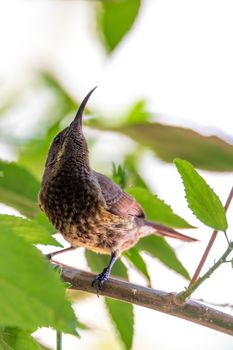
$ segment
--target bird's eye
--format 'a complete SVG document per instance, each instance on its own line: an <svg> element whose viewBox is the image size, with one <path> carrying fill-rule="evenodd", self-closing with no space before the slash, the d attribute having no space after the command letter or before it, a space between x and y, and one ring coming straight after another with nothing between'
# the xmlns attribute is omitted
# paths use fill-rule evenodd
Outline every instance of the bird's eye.
<svg viewBox="0 0 233 350"><path fill-rule="evenodd" d="M58 144L60 140L60 136L56 136L54 140L54 143Z"/></svg>

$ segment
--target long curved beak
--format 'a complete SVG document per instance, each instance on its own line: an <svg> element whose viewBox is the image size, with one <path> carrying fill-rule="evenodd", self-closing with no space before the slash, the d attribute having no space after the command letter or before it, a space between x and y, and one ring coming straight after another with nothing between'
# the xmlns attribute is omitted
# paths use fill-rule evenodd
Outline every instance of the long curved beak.
<svg viewBox="0 0 233 350"><path fill-rule="evenodd" d="M88 93L81 103L76 115L74 119L70 125L70 126L74 127L83 125L82 124L82 118L83 112L88 101L91 95L97 87L96 85L89 93Z"/></svg>

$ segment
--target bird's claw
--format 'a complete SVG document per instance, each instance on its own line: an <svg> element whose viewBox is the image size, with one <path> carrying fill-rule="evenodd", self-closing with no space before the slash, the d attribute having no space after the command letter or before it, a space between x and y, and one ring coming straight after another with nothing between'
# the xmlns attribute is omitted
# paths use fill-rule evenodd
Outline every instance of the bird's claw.
<svg viewBox="0 0 233 350"><path fill-rule="evenodd" d="M99 296L99 290L100 292L103 288L103 287L109 276L109 270L106 268L105 268L102 273L98 274L95 278L92 283L92 287L94 287L97 282L97 296Z"/></svg>

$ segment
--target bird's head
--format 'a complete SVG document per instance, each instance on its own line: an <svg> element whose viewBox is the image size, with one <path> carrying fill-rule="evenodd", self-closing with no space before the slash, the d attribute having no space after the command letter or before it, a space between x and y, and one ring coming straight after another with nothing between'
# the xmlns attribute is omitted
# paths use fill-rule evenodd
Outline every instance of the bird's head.
<svg viewBox="0 0 233 350"><path fill-rule="evenodd" d="M68 162L72 159L76 162L81 164L81 165L89 167L88 154L88 150L87 145L82 129L82 120L83 112L87 103L89 98L96 88L95 87L88 93L82 102L74 119L69 126L57 134L54 138L50 147L48 155L45 166L47 170L55 170L59 168L64 162Z"/></svg>

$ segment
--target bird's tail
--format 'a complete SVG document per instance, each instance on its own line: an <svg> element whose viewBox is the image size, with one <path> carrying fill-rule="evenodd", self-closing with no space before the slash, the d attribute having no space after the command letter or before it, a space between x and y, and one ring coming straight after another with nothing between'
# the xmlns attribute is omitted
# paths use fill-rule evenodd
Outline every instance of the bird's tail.
<svg viewBox="0 0 233 350"><path fill-rule="evenodd" d="M198 241L198 240L189 236L183 234L169 227L153 222L145 220L143 225L140 231L141 235L141 237L144 237L150 235L150 234L154 234L158 236L175 238L183 241L190 242Z"/></svg>

